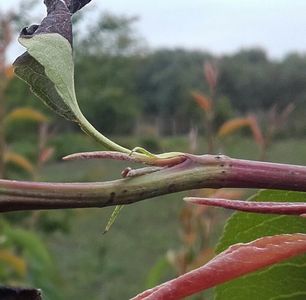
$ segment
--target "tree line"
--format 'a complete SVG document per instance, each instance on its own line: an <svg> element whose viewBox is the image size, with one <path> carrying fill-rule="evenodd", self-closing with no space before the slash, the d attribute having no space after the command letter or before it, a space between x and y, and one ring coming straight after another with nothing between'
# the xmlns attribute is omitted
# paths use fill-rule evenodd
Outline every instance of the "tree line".
<svg viewBox="0 0 306 300"><path fill-rule="evenodd" d="M135 18L120 17L104 13L98 20L75 37L76 83L78 98L82 109L90 121L100 130L108 134L130 134L150 132L162 135L188 133L191 128L197 127L200 131L204 131L202 111L193 100L190 92L197 91L209 95L209 87L204 78L203 66L206 61L215 65L218 71L218 81L216 93L217 122L221 123L229 117L244 115L251 112L262 116L276 104L280 110L291 102L297 107L288 124L291 134L306 134L303 113L306 109L306 54L291 53L281 60L270 59L264 49L244 49L231 55L217 56L207 52L182 49L149 49L143 39L139 37L134 29ZM15 105L25 101L44 110L33 98L24 85L18 81L13 81L9 90L10 104ZM71 129L69 123L61 123L62 129Z"/></svg>

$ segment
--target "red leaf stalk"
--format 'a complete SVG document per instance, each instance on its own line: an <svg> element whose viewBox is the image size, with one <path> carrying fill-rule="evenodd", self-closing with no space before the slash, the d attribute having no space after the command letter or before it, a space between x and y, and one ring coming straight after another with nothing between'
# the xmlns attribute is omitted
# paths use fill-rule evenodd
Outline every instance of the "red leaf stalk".
<svg viewBox="0 0 306 300"><path fill-rule="evenodd" d="M279 235L260 238L247 244L237 244L232 246L218 255L207 264L199 268L194 270L154 288L146 291L133 298L132 300L160 300L164 299L171 300L183 299L183 298L197 293L225 282L287 259L300 254L306 253L306 234L292 234L290 235Z"/></svg>

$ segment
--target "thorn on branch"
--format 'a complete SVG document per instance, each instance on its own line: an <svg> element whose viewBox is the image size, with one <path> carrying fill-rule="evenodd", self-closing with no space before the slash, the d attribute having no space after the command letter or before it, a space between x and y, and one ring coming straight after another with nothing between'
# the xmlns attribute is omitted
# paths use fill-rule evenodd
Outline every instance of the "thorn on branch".
<svg viewBox="0 0 306 300"><path fill-rule="evenodd" d="M306 214L306 202L257 202L251 201L231 200L227 199L207 198L203 198L189 197L184 199L185 201L191 203L200 205L204 205L220 207L241 211L258 213L271 214L294 215L299 215L305 218Z"/></svg>

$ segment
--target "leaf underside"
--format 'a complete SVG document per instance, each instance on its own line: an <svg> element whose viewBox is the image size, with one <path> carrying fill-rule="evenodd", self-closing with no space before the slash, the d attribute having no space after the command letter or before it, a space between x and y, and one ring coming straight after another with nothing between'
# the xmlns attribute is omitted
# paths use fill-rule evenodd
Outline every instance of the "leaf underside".
<svg viewBox="0 0 306 300"><path fill-rule="evenodd" d="M47 8L47 15L42 21L40 25L33 25L25 28L21 31L19 40L22 45L26 47L28 51L23 54L14 62L14 66L16 75L29 84L33 93L39 97L46 104L57 113L62 116L71 121L78 121L80 112L78 108L74 90L74 68L72 56L72 25L71 16L92 0L45 0L44 2Z"/></svg>
<svg viewBox="0 0 306 300"><path fill-rule="evenodd" d="M26 52L16 60L14 64L15 70L14 70L16 75L30 86L32 92L44 102L48 106L54 111L58 114L62 116L71 121L76 121L76 117L69 107L63 101L61 97L57 91L54 84L48 77L45 73L44 67L40 64L31 56Z"/></svg>

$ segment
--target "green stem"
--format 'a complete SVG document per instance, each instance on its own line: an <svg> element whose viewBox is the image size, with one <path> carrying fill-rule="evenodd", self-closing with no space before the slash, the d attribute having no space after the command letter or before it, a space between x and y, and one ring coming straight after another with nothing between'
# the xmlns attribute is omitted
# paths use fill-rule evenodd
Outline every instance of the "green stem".
<svg viewBox="0 0 306 300"><path fill-rule="evenodd" d="M106 137L97 130L95 128L85 117L80 111L79 120L79 125L84 132L95 139L96 141L102 145L107 149L112 151L116 151L128 154L129 154L133 151L117 144Z"/></svg>

